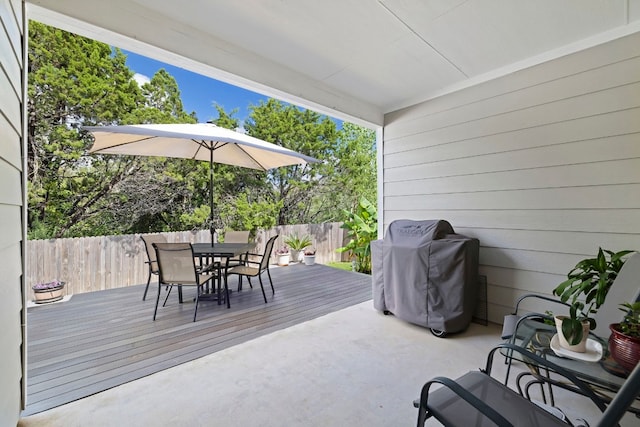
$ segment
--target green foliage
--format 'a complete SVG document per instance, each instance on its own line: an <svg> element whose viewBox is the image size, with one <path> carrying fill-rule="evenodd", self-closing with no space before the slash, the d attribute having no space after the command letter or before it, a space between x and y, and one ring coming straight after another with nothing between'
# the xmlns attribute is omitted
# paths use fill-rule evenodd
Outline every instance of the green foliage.
<svg viewBox="0 0 640 427"><path fill-rule="evenodd" d="M333 168L330 164L334 160L332 156L336 146L338 133L334 122L328 118L311 111L309 111L271 99L256 106L250 106L251 113L244 126L248 134L261 139L319 159L321 162L312 164L288 166L270 170L267 174L262 188L264 197L272 202L281 206L276 219L277 224L292 224L316 222L325 206L320 200L323 194L330 190L326 187Z"/></svg>
<svg viewBox="0 0 640 427"><path fill-rule="evenodd" d="M238 195L234 198L230 197L223 202L219 204L219 211L222 228L236 230L249 230L253 236L258 229L266 229L275 226L275 219L279 210L279 205L263 200L255 200L249 195L250 190Z"/></svg>
<svg viewBox="0 0 640 427"><path fill-rule="evenodd" d="M569 272L567 280L563 281L553 290L553 294L559 296L561 301L570 303L569 317L564 319L562 323L562 331L569 344L575 345L581 341L583 336L581 323L588 320L591 330L596 329L596 322L593 316L605 301L606 296L624 263L623 257L634 251L627 250L616 252L599 248L597 257L582 260Z"/></svg>
<svg viewBox="0 0 640 427"><path fill-rule="evenodd" d="M327 266L334 268L335 268L346 271L352 271L352 263L350 262L329 262L328 261Z"/></svg>
<svg viewBox="0 0 640 427"><path fill-rule="evenodd" d="M295 233L288 236L284 239L284 243L294 250L301 251L312 244L310 236L306 235L300 237Z"/></svg>
<svg viewBox="0 0 640 427"><path fill-rule="evenodd" d="M152 123L193 123L197 121L195 113L185 113L177 83L165 69L159 70L148 83L138 86L122 52L105 44L32 21L29 30L28 119L28 238L48 238L167 231L209 227L209 179L207 163L181 159L86 154L93 139L80 126ZM273 100L253 106L244 127L249 134L319 159L320 163L274 169L268 173L216 163L214 177L214 225L218 228L255 230L280 224L315 223L340 220L341 212L355 207L360 196L376 200L375 132L347 123L339 131L334 121L317 113ZM241 125L235 115L237 108L228 112L216 104L217 118L211 120L219 126L234 129Z"/></svg>
<svg viewBox="0 0 640 427"><path fill-rule="evenodd" d="M113 50L107 45L32 21L29 30L28 121L28 214L30 238L65 237L133 232L160 231L179 226L180 210L174 207L191 205L193 197L184 178L195 169L194 162L126 156L86 155L93 139L79 128L83 125L170 122L195 122L195 116L184 113L175 80L162 69L141 90L126 64L126 57L118 50Z"/></svg>
<svg viewBox="0 0 640 427"><path fill-rule="evenodd" d="M622 310L625 314L622 322L620 323L619 328L621 332L628 336L636 338L640 338L640 301L632 303L626 302L620 305L620 310Z"/></svg>
<svg viewBox="0 0 640 427"><path fill-rule="evenodd" d="M197 207L191 212L182 213L180 217L181 223L185 225L187 229L188 228L196 229L202 226L202 224L207 222L210 216L210 206L206 205L201 206Z"/></svg>
<svg viewBox="0 0 640 427"><path fill-rule="evenodd" d="M354 212L344 211L346 218L341 228L348 230L348 236L350 239L346 246L337 249L338 252L343 252L350 251L355 261L355 270L359 272L371 274L371 250L370 243L377 238L377 210L375 206L365 198L361 198Z"/></svg>
<svg viewBox="0 0 640 427"><path fill-rule="evenodd" d="M78 129L83 124L116 123L121 119L129 117L143 99L132 73L125 65L125 57L119 50L114 51L107 45L31 21L29 28L28 123L28 145L27 158L29 187L28 200L28 219L39 235L58 236L74 235L77 224L86 220L91 214L104 208L105 198L120 179L136 170L139 166L136 160L125 158L114 161L90 160L84 155L91 142ZM100 223L90 229L101 233Z"/></svg>
<svg viewBox="0 0 640 427"><path fill-rule="evenodd" d="M375 131L349 123L344 123L339 135L338 142L335 153L334 170L331 174L328 186L333 189L339 188L341 191L330 191L327 195L327 204L346 209L353 209L362 197L373 201L377 200L377 177L376 160ZM336 219L326 218L328 222ZM328 212L335 212L333 209Z"/></svg>

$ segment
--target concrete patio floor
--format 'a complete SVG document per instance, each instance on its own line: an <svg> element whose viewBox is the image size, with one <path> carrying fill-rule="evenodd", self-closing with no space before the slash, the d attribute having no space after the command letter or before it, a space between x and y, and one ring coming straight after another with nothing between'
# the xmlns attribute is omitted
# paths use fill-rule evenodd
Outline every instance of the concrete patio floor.
<svg viewBox="0 0 640 427"><path fill-rule="evenodd" d="M411 405L425 382L436 375L454 377L483 366L488 350L500 341L500 327L496 325L483 326L472 323L467 331L443 339L434 337L427 329L408 324L391 316L385 316L373 309L371 300L270 334L62 406L21 419L19 426L264 426L387 426L416 425L417 410ZM562 395L559 406L570 408L569 417L597 418L597 410L576 395ZM504 373L504 364L497 359L494 372ZM621 425L638 425L637 419L630 418ZM437 425L431 419L428 424Z"/></svg>

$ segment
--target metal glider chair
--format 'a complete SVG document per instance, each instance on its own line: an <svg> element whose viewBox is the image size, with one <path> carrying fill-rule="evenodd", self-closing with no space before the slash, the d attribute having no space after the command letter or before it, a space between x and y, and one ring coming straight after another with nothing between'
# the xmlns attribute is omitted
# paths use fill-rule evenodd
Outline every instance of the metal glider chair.
<svg viewBox="0 0 640 427"><path fill-rule="evenodd" d="M140 236L145 245L146 252L148 261L144 262L149 266L148 278L144 293L142 300L144 301L146 298L152 275L158 275L158 265L155 250L152 245L155 243L167 243L166 238L162 235L158 234L154 235Z"/></svg>
<svg viewBox="0 0 640 427"><path fill-rule="evenodd" d="M267 300L261 276L266 270L272 290L272 294L275 292L269 270L269 262L275 241L279 235L275 235L267 241L263 254L256 254L248 253L244 265L239 265L229 268L226 274L229 275L235 274L240 276L240 281L244 275L252 286L250 278L253 277L258 277L265 303L267 303ZM251 261L248 257L260 257L260 261Z"/></svg>
<svg viewBox="0 0 640 427"><path fill-rule="evenodd" d="M499 349L519 352L527 359L565 378L575 386L579 392L590 399L604 413L596 425L602 427L615 426L640 392L640 364L635 368L608 407L587 385L565 369L522 348L511 344L501 344L490 351L484 370L470 372L455 380L443 377L435 377L423 386L420 398L413 403L419 409L417 426L422 427L427 419L433 417L446 426L497 426L502 427L519 426L523 427L554 426L565 426L572 425L524 397L524 391L519 383L517 392L509 388L491 376L494 353ZM430 390L434 384L444 385L436 390Z"/></svg>
<svg viewBox="0 0 640 427"><path fill-rule="evenodd" d="M203 291L203 286L217 276L214 271L199 272L196 266L192 247L190 243L154 243L153 246L155 250L158 264L159 276L158 292L156 302L153 319L155 321L157 313L162 285L166 285L170 287L162 307L166 306L171 290L174 285L183 286L194 286L197 288L193 321L196 321L199 298ZM226 298L228 302L228 289L225 285Z"/></svg>
<svg viewBox="0 0 640 427"><path fill-rule="evenodd" d="M530 300L539 300L554 304L551 308L557 309L560 314L568 310L570 305L556 298L546 296L537 294L525 294L517 300L513 313L504 316L501 338L512 344L519 343L521 347L527 347L539 329L535 328L527 328L521 327L521 324L526 324L525 321L530 319L539 322L542 328L544 321L550 319L549 315L532 312L522 312L520 306L523 301ZM511 351L503 351L505 358L505 362L508 366L504 383L507 384L510 374L512 358Z"/></svg>
<svg viewBox="0 0 640 427"><path fill-rule="evenodd" d="M517 329L518 324L527 313L522 314L520 308L520 304L529 299L537 299L555 304L557 305L551 308L558 308L563 312L569 308L570 304L561 301L560 299L537 294L525 294L517 300L515 307L513 312L504 316L502 333L501 334L501 339L510 340Z"/></svg>

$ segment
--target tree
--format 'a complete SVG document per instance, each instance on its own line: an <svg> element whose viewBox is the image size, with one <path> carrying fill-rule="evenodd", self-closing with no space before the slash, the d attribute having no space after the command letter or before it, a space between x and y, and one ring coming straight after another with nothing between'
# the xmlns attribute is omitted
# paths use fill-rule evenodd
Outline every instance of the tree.
<svg viewBox="0 0 640 427"><path fill-rule="evenodd" d="M273 225L264 212L275 213L277 224L308 223L343 220L343 210L350 210L356 207L360 197L376 200L376 161L375 132L346 122L338 132L334 121L324 116L273 100L251 107L251 114L244 127L251 135L319 159L320 163L274 169L267 174L240 168L216 167L216 193L221 196L220 217L225 227L232 228L244 225L243 229L251 229L250 225L268 227ZM218 113L221 119L228 122L229 118L219 106Z"/></svg>
<svg viewBox="0 0 640 427"><path fill-rule="evenodd" d="M267 172L264 195L274 204L280 205L276 224L291 224L313 222L321 216L321 211L317 209L319 203L313 203L314 197L322 193L329 180L331 165L336 147L338 134L335 123L330 119L317 113L271 99L251 108L250 116L245 125L248 134L264 140L316 158L321 161L319 163L282 167Z"/></svg>
<svg viewBox="0 0 640 427"><path fill-rule="evenodd" d="M28 203L28 216L31 237L47 237L68 235L73 227L84 220L89 209L96 208L117 182L125 176L136 172L140 166L132 159L123 159L107 168L104 163L86 158L84 154L90 143L89 139L78 130L82 124L113 124L130 115L142 100L142 96L130 70L126 67L124 55L118 50L114 51L107 45L31 21L29 28L28 125L28 152L27 157L29 186Z"/></svg>
<svg viewBox="0 0 640 427"><path fill-rule="evenodd" d="M273 219L275 214L274 207L261 196L263 192L265 174L261 171L224 164L215 164L214 171L214 227L218 229L235 230L249 230L253 232L260 228L270 228L276 223ZM219 117L211 122L216 125L227 129L238 130L240 122L234 115L238 112L237 108L227 113L222 106L216 104L215 108ZM209 213L208 205L202 207L201 211Z"/></svg>
<svg viewBox="0 0 640 427"><path fill-rule="evenodd" d="M343 221L343 212L351 210L358 206L359 200L363 197L369 200L376 200L377 188L376 152L375 147L375 131L345 122L339 132L338 139L335 149L331 154L331 160L327 160L326 171L328 180L319 190L314 200L315 207L312 209L318 213L317 222Z"/></svg>
<svg viewBox="0 0 640 427"><path fill-rule="evenodd" d="M176 81L165 70L161 70L141 89L133 78L133 72L125 65L126 57L121 51L95 41L32 21L30 25L28 93L28 197L29 237L34 238L62 237L156 230L180 227L182 208L189 210L200 194L193 189L201 183L197 180L191 181L183 179L197 170L196 162L128 156L86 155L93 139L80 129L81 125L171 122L196 122L195 114L185 114Z"/></svg>
<svg viewBox="0 0 640 427"><path fill-rule="evenodd" d="M197 123L195 113L184 112L179 88L174 78L163 69L158 71L147 84L138 86L122 52L102 43L33 22L30 26L28 93L28 215L30 238L42 238L163 231L210 227L208 163L193 160L86 154L93 137L80 129L84 125L107 125L153 123ZM341 209L352 209L360 195L375 199L375 152L373 148L373 132L347 123L339 131L334 121L325 116L274 100L269 100L250 107L251 113L243 127L251 135L319 159L319 163L279 168L266 172L219 164L215 164L214 191L216 227L254 230L279 224L308 223L339 220ZM216 104L218 126L237 130L240 124L234 109L229 113Z"/></svg>
<svg viewBox="0 0 640 427"><path fill-rule="evenodd" d="M201 162L181 159L138 157L137 161L141 166L138 172L127 176L113 188L107 212L113 219L111 227L118 233L139 233L159 231L177 230L202 226L201 215L202 204L208 205L204 189L208 195L206 173L202 172ZM136 123L196 123L195 113L188 114L184 111L179 88L174 78L162 68L142 88L144 103L132 114ZM116 156L105 155L103 160L117 162Z"/></svg>
<svg viewBox="0 0 640 427"><path fill-rule="evenodd" d="M188 114L185 112L181 98L181 94L176 81L165 69L160 69L154 75L149 82L142 85L141 90L144 100L144 104L134 112L135 122L140 124L153 123L196 123L197 119L195 111Z"/></svg>

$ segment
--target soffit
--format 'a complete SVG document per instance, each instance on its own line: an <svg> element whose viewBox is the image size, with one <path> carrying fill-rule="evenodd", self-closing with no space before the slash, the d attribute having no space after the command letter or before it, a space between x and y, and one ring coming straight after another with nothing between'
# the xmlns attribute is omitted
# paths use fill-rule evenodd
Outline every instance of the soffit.
<svg viewBox="0 0 640 427"><path fill-rule="evenodd" d="M515 70L521 64L530 64L533 58L549 58L555 50L565 52L568 45L583 48L639 29L640 0L536 0L323 0L195 0L178 2L150 0L40 0L29 2L28 14L35 19L271 96L347 120L380 125L385 114L475 82Z"/></svg>

